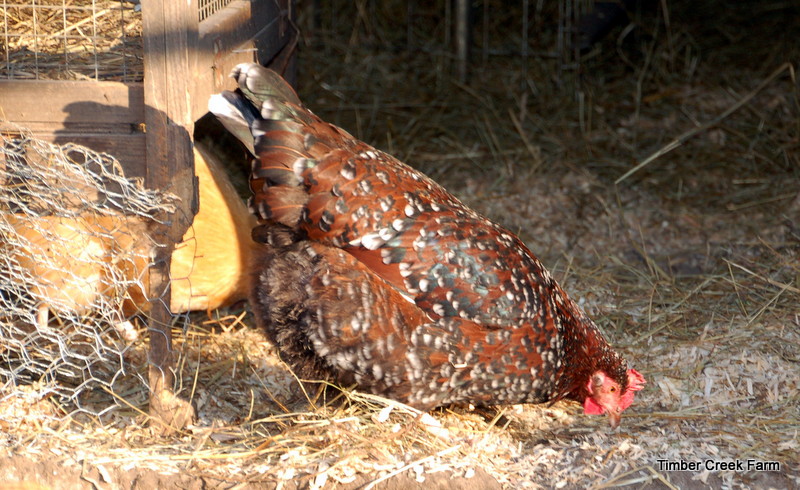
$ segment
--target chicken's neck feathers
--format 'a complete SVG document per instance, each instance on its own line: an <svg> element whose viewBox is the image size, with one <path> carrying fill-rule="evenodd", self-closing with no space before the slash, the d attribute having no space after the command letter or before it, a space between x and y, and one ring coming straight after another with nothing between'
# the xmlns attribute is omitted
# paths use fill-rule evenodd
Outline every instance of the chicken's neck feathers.
<svg viewBox="0 0 800 490"><path fill-rule="evenodd" d="M596 371L603 371L618 383L624 392L627 386L627 364L613 349L594 322L557 286L557 293L563 300L558 306L556 315L561 323L560 331L563 338L563 359L557 377L554 401L565 398L581 402L589 395L586 386L589 379Z"/></svg>

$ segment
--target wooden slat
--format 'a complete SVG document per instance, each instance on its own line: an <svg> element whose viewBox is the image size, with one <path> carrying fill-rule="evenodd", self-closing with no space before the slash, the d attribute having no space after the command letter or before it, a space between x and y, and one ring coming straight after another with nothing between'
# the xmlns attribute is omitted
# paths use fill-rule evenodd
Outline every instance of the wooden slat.
<svg viewBox="0 0 800 490"><path fill-rule="evenodd" d="M62 123L67 122L105 124L138 124L144 122L143 84L138 83L79 81L11 80L0 80L0 118L22 125L32 122L43 122Z"/></svg>
<svg viewBox="0 0 800 490"><path fill-rule="evenodd" d="M76 81L0 80L0 130L15 131L21 128L29 131L37 138L58 144L73 143L84 145L93 150L109 153L119 160L126 175L132 177L145 177L144 110L143 83Z"/></svg>
<svg viewBox="0 0 800 490"><path fill-rule="evenodd" d="M224 55L228 53L250 39L257 32L252 15L251 2L244 0L234 0L224 8L220 10L199 24L198 29L198 52L203 54Z"/></svg>
<svg viewBox="0 0 800 490"><path fill-rule="evenodd" d="M197 61L197 70L194 75L196 83L192 106L192 113L197 120L207 112L207 102L209 96L231 86L227 81L230 69L226 70L221 64L221 60L227 57L235 58L239 62L254 61L255 55L246 44L255 32L250 21L251 15L251 2L243 0L235 0L199 24L198 30Z"/></svg>
<svg viewBox="0 0 800 490"><path fill-rule="evenodd" d="M166 217L169 225L153 227L152 232L156 241L168 246L159 248L149 275L150 295L152 307L149 320L150 362L149 378L151 392L150 414L176 430L191 422L192 406L172 394L174 380L174 359L172 350L169 278L169 264L173 245L181 239L198 207L193 162L191 136L193 129L190 98L193 91L193 73L195 69L195 49L197 41L197 6L195 1L142 0L144 43L144 89L147 155L147 173L145 180L147 187L171 192L180 198L178 211Z"/></svg>
<svg viewBox="0 0 800 490"><path fill-rule="evenodd" d="M94 128L58 128L54 131L51 125L44 123L26 124L25 129L30 131L36 138L61 145L68 143L75 143L99 152L107 153L113 156L120 162L125 176L131 178L142 178L146 177L145 158L145 134L141 132L113 133L101 132ZM0 123L0 130L15 132L19 128L12 125L5 126Z"/></svg>
<svg viewBox="0 0 800 490"><path fill-rule="evenodd" d="M57 135L54 141L60 144L67 142L72 142L100 152L104 152L115 157L120 163L125 176L129 178L146 178L145 134L141 133L119 134L112 135L86 132L74 133L63 132Z"/></svg>

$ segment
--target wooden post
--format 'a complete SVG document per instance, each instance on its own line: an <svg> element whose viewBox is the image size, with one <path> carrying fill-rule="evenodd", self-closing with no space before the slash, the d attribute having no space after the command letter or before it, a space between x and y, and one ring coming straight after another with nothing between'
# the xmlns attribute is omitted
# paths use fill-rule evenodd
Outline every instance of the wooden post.
<svg viewBox="0 0 800 490"><path fill-rule="evenodd" d="M151 392L150 415L165 422L153 427L180 429L189 423L194 415L191 405L172 394L175 376L171 332L169 269L171 254L175 243L181 240L198 208L191 137L194 125L191 112L191 97L196 54L198 15L196 1L183 2L154 0L142 0L144 48L144 88L146 139L146 170L145 183L147 187L170 192L179 198L175 213L160 217L165 224L154 224L151 233L159 246L149 273L149 296L151 303L149 322L149 379Z"/></svg>

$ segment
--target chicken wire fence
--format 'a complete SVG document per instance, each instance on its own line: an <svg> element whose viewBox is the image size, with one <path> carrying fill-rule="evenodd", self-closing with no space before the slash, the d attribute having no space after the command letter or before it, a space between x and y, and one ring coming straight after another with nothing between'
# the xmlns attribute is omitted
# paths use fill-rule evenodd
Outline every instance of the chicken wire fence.
<svg viewBox="0 0 800 490"><path fill-rule="evenodd" d="M125 376L132 347L138 344L138 334L129 320L132 315L148 307L145 299L147 270L154 244L146 231L147 223L174 210L174 198L163 193L145 189L140 181L125 178L118 161L109 156L74 144L54 145L23 134L2 137L0 152L0 387L0 400L17 395L22 386L37 384L41 396L56 394L64 404L98 416L115 405L100 407L93 403L92 392L119 392L118 384Z"/></svg>
<svg viewBox="0 0 800 490"><path fill-rule="evenodd" d="M138 2L122 2L118 0L42 0L18 1L0 0L2 8L2 25L0 29L0 54L3 58L0 64L0 78L13 79L94 80L134 82L143 80L143 53L141 13L137 7Z"/></svg>
<svg viewBox="0 0 800 490"><path fill-rule="evenodd" d="M0 78L13 79L88 80L105 81L138 82L143 81L143 37L141 8L138 0L0 0L0 22ZM198 20L202 21L228 5L233 0L198 0Z"/></svg>

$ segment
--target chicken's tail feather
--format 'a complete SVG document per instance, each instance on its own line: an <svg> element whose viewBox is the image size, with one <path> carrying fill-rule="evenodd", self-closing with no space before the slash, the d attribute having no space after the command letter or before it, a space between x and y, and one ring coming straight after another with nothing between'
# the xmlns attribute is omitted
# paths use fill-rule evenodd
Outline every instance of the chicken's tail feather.
<svg viewBox="0 0 800 490"><path fill-rule="evenodd" d="M255 157L250 178L250 185L254 195L250 202L250 209L262 220L279 223L293 228L299 225L303 210L310 199L307 178L309 170L315 167L334 148L339 146L342 140L351 139L350 135L322 121L304 107L291 86L273 71L253 63L245 63L237 66L230 75L238 82L238 89L213 96L209 102L209 110L217 116L230 132L243 142Z"/></svg>
<svg viewBox="0 0 800 490"><path fill-rule="evenodd" d="M260 118L260 115L255 107L238 91L235 92L225 91L219 94L215 94L209 98L208 109L212 113L220 120L227 130L243 143L251 153L254 153L254 139L251 128L255 121Z"/></svg>
<svg viewBox="0 0 800 490"><path fill-rule="evenodd" d="M236 80L240 89L248 99L256 105L268 99L272 98L288 102L297 106L302 106L301 102L292 87L277 73L269 69L254 63L242 63L235 67L230 76Z"/></svg>

